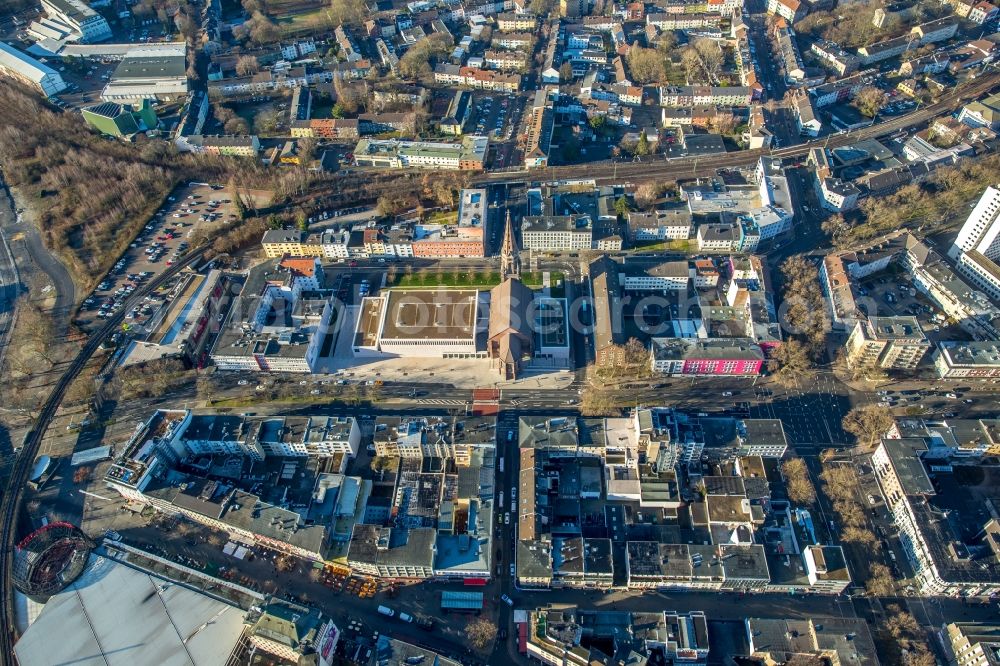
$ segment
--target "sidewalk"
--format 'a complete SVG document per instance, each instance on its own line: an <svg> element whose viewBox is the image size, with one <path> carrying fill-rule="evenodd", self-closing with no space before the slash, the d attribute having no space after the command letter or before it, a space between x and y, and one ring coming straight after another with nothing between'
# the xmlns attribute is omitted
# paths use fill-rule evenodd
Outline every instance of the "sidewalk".
<svg viewBox="0 0 1000 666"><path fill-rule="evenodd" d="M574 374L569 368L550 365L550 361L539 359L528 364L521 378L514 380L503 380L488 359L454 359L382 356L378 355L355 355L353 349L353 334L360 311L359 307L351 306L342 320L336 342L329 356L319 359L319 373L325 373L358 380L380 380L384 382L420 383L434 385L450 384L458 388L470 389L484 387L557 390L567 388L574 380Z"/></svg>

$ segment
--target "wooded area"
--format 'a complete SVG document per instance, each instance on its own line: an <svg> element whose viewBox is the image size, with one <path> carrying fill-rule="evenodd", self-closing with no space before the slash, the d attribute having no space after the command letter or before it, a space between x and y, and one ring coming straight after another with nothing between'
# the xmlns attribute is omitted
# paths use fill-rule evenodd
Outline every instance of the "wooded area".
<svg viewBox="0 0 1000 666"><path fill-rule="evenodd" d="M926 234L963 221L967 215L969 203L977 200L986 186L994 183L1000 170L1000 155L991 154L978 159L964 159L956 165L938 169L923 182L907 185L891 195L865 198L857 211L847 216L834 215L823 221L823 230L830 235L836 247L842 249L862 247L865 243L885 234L908 227L918 226Z"/></svg>
<svg viewBox="0 0 1000 666"><path fill-rule="evenodd" d="M0 86L0 162L7 182L28 197L27 203L36 213L45 242L64 262L82 286L89 287L106 272L178 181L185 177L213 178L223 173L225 165L220 159L178 153L169 142L153 141L132 145L106 139L88 129L77 114L55 113L33 93L3 82Z"/></svg>

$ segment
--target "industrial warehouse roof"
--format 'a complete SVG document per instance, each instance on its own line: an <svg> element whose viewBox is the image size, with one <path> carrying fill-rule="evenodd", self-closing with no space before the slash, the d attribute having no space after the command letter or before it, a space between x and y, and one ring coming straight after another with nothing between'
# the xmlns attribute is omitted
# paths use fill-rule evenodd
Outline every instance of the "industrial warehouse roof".
<svg viewBox="0 0 1000 666"><path fill-rule="evenodd" d="M0 69L6 68L18 72L36 82L40 82L46 75L56 75L56 71L32 57L0 41Z"/></svg>
<svg viewBox="0 0 1000 666"><path fill-rule="evenodd" d="M484 594L480 592L454 591L442 591L441 602L442 609L459 609L478 610L483 608Z"/></svg>
<svg viewBox="0 0 1000 666"><path fill-rule="evenodd" d="M158 78L175 78L184 76L186 69L186 58L182 55L176 54L164 55L154 52L133 51L127 54L114 72L113 80L122 80Z"/></svg>
<svg viewBox="0 0 1000 666"><path fill-rule="evenodd" d="M192 589L107 558L94 555L80 579L47 601L39 617L31 624L14 648L19 663L39 666L71 663L77 666L130 666L141 663L168 666L213 666L226 663L243 630L244 611Z"/></svg>

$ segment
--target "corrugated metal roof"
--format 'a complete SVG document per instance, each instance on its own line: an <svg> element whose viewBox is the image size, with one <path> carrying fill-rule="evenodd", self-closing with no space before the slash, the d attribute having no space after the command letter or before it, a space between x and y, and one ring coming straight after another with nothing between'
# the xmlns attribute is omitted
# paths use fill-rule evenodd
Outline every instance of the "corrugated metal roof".
<svg viewBox="0 0 1000 666"><path fill-rule="evenodd" d="M483 606L484 594L480 592L452 591L442 591L441 607L444 609L481 609Z"/></svg>
<svg viewBox="0 0 1000 666"><path fill-rule="evenodd" d="M38 665L73 663L77 666L130 666L138 664L217 666L226 662L242 632L244 614L242 610L194 590L115 561L95 555L83 575L70 586L50 599L39 616L15 645L18 663Z"/></svg>

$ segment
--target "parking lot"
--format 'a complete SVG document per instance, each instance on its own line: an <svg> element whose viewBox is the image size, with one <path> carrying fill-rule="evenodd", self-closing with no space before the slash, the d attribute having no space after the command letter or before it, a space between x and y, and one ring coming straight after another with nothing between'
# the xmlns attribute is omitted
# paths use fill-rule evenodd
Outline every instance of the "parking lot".
<svg viewBox="0 0 1000 666"><path fill-rule="evenodd" d="M124 307L124 303L140 285L153 279L183 257L190 247L192 237L196 231L209 232L236 217L230 195L222 186L191 183L177 188L134 240L130 247L91 295L83 301L80 319L85 324L107 317ZM149 305L135 308L126 315L126 324L141 324L153 314L153 307Z"/></svg>
<svg viewBox="0 0 1000 666"><path fill-rule="evenodd" d="M870 316L916 316L925 335L933 342L937 340L968 340L968 335L959 325L949 323L944 315L922 294L913 285L910 279L906 274L900 272L894 274L880 273L859 283L859 294L863 300L859 304L859 308L866 312Z"/></svg>
<svg viewBox="0 0 1000 666"><path fill-rule="evenodd" d="M916 108L917 103L909 98L902 98L898 97L896 91L889 91L892 98L878 113L883 116L892 116L907 113Z"/></svg>
<svg viewBox="0 0 1000 666"><path fill-rule="evenodd" d="M52 99L53 103L64 109L77 109L101 103L101 93L108 82L118 63L109 61L103 62L96 59L79 59L75 64L65 64L61 58L47 58L43 57L39 59L58 71L69 87Z"/></svg>
<svg viewBox="0 0 1000 666"><path fill-rule="evenodd" d="M514 131L514 121L518 117L517 108L520 98L493 93L492 95L486 94L474 94L475 106L469 121L469 133L489 136L491 140L506 141L511 139Z"/></svg>

